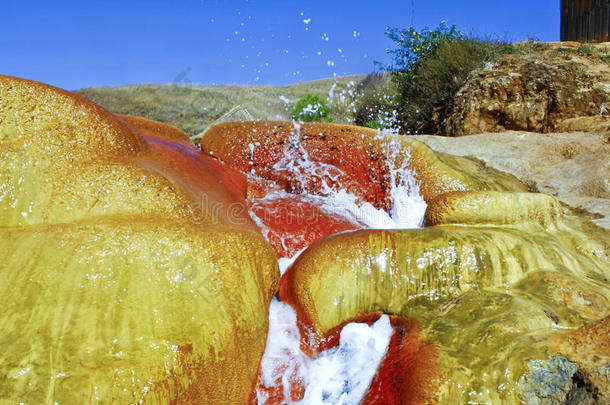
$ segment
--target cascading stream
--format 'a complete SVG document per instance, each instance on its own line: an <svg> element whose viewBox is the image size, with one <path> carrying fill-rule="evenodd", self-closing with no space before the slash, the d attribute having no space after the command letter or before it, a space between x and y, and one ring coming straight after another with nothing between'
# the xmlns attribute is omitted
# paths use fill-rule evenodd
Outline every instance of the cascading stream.
<svg viewBox="0 0 610 405"><path fill-rule="evenodd" d="M313 359L302 351L296 313L290 305L274 299L270 307L269 332L266 349L261 364L261 374L257 388L257 399L259 404L360 404L387 350L393 330L388 317L384 315L371 326L364 323L352 323L345 326L341 332L338 346L325 350ZM287 191L272 191L263 197L250 200L250 215L260 227L268 241L272 237L280 238L284 253L290 251L291 237L274 234L274 230L265 225L261 212L269 214L256 208L278 202L281 211L283 204L290 204L291 199L312 205L331 218L336 217L343 218L355 225L352 229L401 229L421 227L426 206L412 172L407 168L408 156L403 159L399 167L392 166L400 152L399 144L388 135L381 132L377 135L387 141L385 153L388 158L389 170L391 209L389 213L363 201L342 187L337 180L343 173L337 167L324 163L312 161L308 153L301 143L300 124L295 121L293 132L284 151L284 157L274 165L273 170L278 173L289 173L297 186ZM305 247L279 259L280 268L282 275L306 246L306 241L302 241ZM318 216L310 216L307 221L326 220ZM315 190L308 190L307 182L313 182L316 186ZM296 218L288 216L288 221Z"/></svg>

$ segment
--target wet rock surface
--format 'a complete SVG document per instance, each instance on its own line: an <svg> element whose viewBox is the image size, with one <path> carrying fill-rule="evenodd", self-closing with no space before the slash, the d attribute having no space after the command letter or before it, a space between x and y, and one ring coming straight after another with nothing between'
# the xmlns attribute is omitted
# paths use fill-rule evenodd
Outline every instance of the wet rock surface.
<svg viewBox="0 0 610 405"><path fill-rule="evenodd" d="M271 170L292 149L286 146L302 147L312 161L339 171L335 176L338 184L357 196L379 208L389 209L388 196L390 188L389 161L396 167L403 165L411 169L419 185L419 191L426 200L446 192L468 190L511 190L528 191L526 187L513 177L497 172L492 173L477 162L445 154L439 154L422 144L403 137L393 137L368 128L346 125L305 123L296 128L291 123L278 121L223 123L211 128L200 143L204 153L214 156L243 173L252 173L275 182L287 192L300 193L306 191L316 195L320 181L309 173L278 173ZM296 174L301 174L305 178L297 178Z"/></svg>
<svg viewBox="0 0 610 405"><path fill-rule="evenodd" d="M247 403L266 342L269 303L278 288L279 276L275 255L246 213L246 182L243 175L200 153L178 131L156 123L125 117L131 124L74 94L35 82L0 75L0 304L3 309L0 319L0 399L5 402L44 403L144 402L149 403ZM231 206L243 209L230 211Z"/></svg>
<svg viewBox="0 0 610 405"><path fill-rule="evenodd" d="M602 138L554 143L541 135L529 145L477 136L440 141L435 137L419 137L432 147L415 140L350 126L277 122L222 123L209 129L202 140L203 156L176 130L133 117L118 118L99 107L60 89L0 75L0 174L4 193L0 195L0 295L6 310L0 318L4 351L0 365L0 397L15 401L43 401L48 397L67 402L85 402L101 398L117 398L118 402L243 403L253 401L267 330L270 299L279 290L281 300L294 306L309 356L333 343L344 326L354 320L370 323L390 313L394 330L388 352L365 397L373 403L566 401L592 403L607 398L609 285L608 231L592 224L580 213L558 203L568 201L575 188L605 200L604 183L571 174L573 182L566 185L540 179L554 170L567 179L574 167L603 174L608 162L590 159L605 148ZM308 201L347 189L358 204L390 214L397 206L392 194L398 185L428 201L425 229L355 230L363 224L346 214L339 216ZM277 400L306 398L306 388L295 374L282 394L272 387L268 394ZM283 258L305 248L279 281L276 257ZM487 163L433 150L476 156ZM552 191L553 196L527 192L536 188ZM298 221L313 216L315 220L304 227ZM282 206L300 208L295 212L281 211Z"/></svg>
<svg viewBox="0 0 610 405"><path fill-rule="evenodd" d="M363 230L335 235L318 240L303 252L282 277L279 298L295 307L303 335L312 337L323 347L346 323L385 313L420 322L423 339L436 346L441 370L435 398L441 402L521 401L529 392L527 387L520 385L521 377L529 372L527 361L539 361L537 370L551 366L556 374L566 374L561 381L544 382L534 376L528 384L538 390L544 401L545 384L555 387L564 382L558 392L581 399L584 393L569 386L576 370L548 362L548 356L555 352L539 341L556 335L561 328L575 329L608 313L608 255L607 232L596 227L548 195L522 192L528 189L503 174L468 159L456 159L407 142L404 150L417 155L412 167L421 187L425 189L428 176L437 168L460 186L428 194L427 228L411 230ZM334 136L341 127L310 124L305 133L318 133L317 148L327 148L334 143L333 136L350 137L368 147L383 151L384 140L378 134L347 127ZM233 140L238 132L244 144L290 138L290 129L268 123L259 123L256 131L244 130L249 124L233 123L231 133ZM222 148L225 134L212 128L202 147L225 161L247 153L237 140L228 148ZM258 128L273 125L269 132L259 135ZM254 147L247 159L253 161L259 152ZM476 173L471 183L459 183L471 179L461 173ZM385 153L384 160L398 156ZM235 164L244 164L241 156Z"/></svg>

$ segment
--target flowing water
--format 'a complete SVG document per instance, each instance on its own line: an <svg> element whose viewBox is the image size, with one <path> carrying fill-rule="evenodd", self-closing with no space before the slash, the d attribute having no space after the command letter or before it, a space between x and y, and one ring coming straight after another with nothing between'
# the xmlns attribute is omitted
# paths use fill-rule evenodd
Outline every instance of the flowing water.
<svg viewBox="0 0 610 405"><path fill-rule="evenodd" d="M386 314L371 326L364 323L351 323L345 326L341 332L338 346L325 350L313 358L302 351L300 330L297 326L297 316L292 307L274 298L269 311L269 332L266 349L261 364L261 374L257 395L259 404L283 403L292 404L359 404L364 396L387 350L393 330ZM412 173L406 166L407 159L401 159L404 163L399 167L390 167L391 192L391 208L388 212L378 209L347 191L336 181L343 173L337 167L311 160L309 154L301 144L300 126L295 122L295 129L284 152L284 157L272 168L279 173L288 172L301 183L296 190L271 192L262 198L251 201L251 206L276 201L286 202L295 197L315 206L329 215L346 219L360 229L400 229L421 227L426 206ZM389 157L388 165L393 163L400 149L399 145L380 132L379 136L387 138L385 155ZM305 247L292 256L279 258L280 269L283 274ZM268 240L273 230L266 227L261 217L251 210L251 216L261 227ZM315 190L310 190L307 185L312 179L316 185ZM284 248L288 251L288 244L284 237L281 242Z"/></svg>

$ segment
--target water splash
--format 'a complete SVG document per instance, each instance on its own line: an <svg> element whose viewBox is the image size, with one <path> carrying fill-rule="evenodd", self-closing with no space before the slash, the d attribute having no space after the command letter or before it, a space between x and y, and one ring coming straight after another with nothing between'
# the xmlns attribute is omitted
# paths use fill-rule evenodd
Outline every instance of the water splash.
<svg viewBox="0 0 610 405"><path fill-rule="evenodd" d="M292 177L289 193L304 196L313 203L328 212L342 216L369 229L408 229L422 226L426 204L419 192L419 186L408 164L410 156L400 143L391 133L379 131L376 138L381 141L389 165L391 209L389 213L362 200L344 188L340 183L339 179L348 175L334 165L312 160L308 152L302 145L301 126L299 122L293 121L294 130L290 135L282 158L272 168L277 173L290 173ZM267 200L285 198L286 194L275 192L263 197Z"/></svg>
<svg viewBox="0 0 610 405"><path fill-rule="evenodd" d="M261 376L257 393L258 404L360 404L387 350L393 331L388 317L384 315L373 325L354 323L346 325L341 333L339 346L322 352L316 358L311 358L301 350L301 340L296 314L291 306L274 299L270 307L269 335L265 352L261 363ZM273 191L257 201L277 200L296 194L325 211L340 216L367 229L401 229L422 227L426 204L419 192L419 187L412 172L408 167L409 156L398 140L390 133L379 131L376 138L383 146L389 167L391 209L387 212L376 208L343 188L338 180L346 174L335 166L311 160L308 152L303 146L299 122L294 122L294 130L288 139L283 158L274 165L273 171L291 173L294 180L290 193L283 191ZM283 257L279 259L282 275L304 249L292 257ZM270 230L265 227L261 219L251 212L253 219L262 227L264 235L268 238ZM311 188L305 179L315 179L315 190ZM274 386L277 396L272 398L270 393Z"/></svg>
<svg viewBox="0 0 610 405"><path fill-rule="evenodd" d="M338 405L356 405L361 402L387 350L393 331L388 315L384 315L371 326L363 323L351 323L345 326L341 332L338 346L323 352L313 360L301 350L301 338L297 323L296 313L290 306L274 298L270 307L270 317L269 332L265 354L261 362L261 376L257 393L258 404L279 403L295 405ZM274 399L269 390L273 387L280 387L281 392L280 396L276 391Z"/></svg>

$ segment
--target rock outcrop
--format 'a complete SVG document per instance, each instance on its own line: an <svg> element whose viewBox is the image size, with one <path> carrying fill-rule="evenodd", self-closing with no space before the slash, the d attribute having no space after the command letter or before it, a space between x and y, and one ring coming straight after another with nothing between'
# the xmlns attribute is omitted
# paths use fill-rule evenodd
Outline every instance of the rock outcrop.
<svg viewBox="0 0 610 405"><path fill-rule="evenodd" d="M248 403L266 341L269 304L279 285L279 273L274 253L248 216L245 205L246 181L241 174L200 153L177 131L132 117L120 118L74 94L35 82L0 75L0 287L1 316L0 399L10 402L39 403L47 402L74 403L114 402L121 403Z"/></svg>
<svg viewBox="0 0 610 405"><path fill-rule="evenodd" d="M444 124L447 135L456 136L513 130L536 132L553 132L559 129L565 130L570 127L564 121L581 117L598 116L605 113L604 123L606 128L610 122L606 106L610 99L610 64L589 53L599 54L605 58L610 48L607 44L587 46L585 50L575 43L533 44L539 48L531 54L516 53L504 56L497 62L471 72L468 79L456 95L452 111Z"/></svg>

